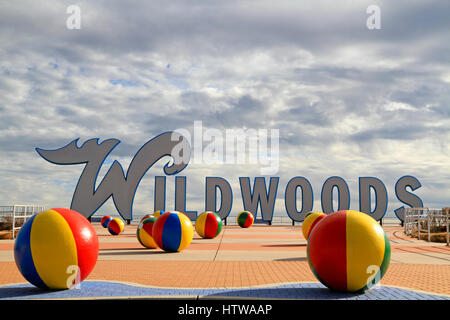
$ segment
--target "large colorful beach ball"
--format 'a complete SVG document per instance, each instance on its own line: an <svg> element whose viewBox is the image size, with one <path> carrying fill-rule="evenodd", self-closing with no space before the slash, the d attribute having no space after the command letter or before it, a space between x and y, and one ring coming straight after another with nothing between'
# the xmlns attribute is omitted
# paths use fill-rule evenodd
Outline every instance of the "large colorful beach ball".
<svg viewBox="0 0 450 320"><path fill-rule="evenodd" d="M152 230L153 226L157 219L157 218L153 216L143 220L139 225L137 229L137 238L140 244L145 247L151 249L157 248L157 245L152 236Z"/></svg>
<svg viewBox="0 0 450 320"><path fill-rule="evenodd" d="M253 225L254 219L254 218L251 212L247 211L243 211L239 213L237 217L237 222L240 227L244 228L248 228Z"/></svg>
<svg viewBox="0 0 450 320"><path fill-rule="evenodd" d="M152 233L153 238L160 249L171 252L181 251L187 247L191 242L193 238L193 226L191 220L183 213L175 211L164 212L160 217L159 216L153 226Z"/></svg>
<svg viewBox="0 0 450 320"><path fill-rule="evenodd" d="M346 210L329 214L318 223L309 236L307 251L308 262L314 274L321 283L335 291L362 292L374 285L381 279L386 272L390 261L390 243L383 229L378 222L366 214L356 211Z"/></svg>
<svg viewBox="0 0 450 320"><path fill-rule="evenodd" d="M107 228L108 224L112 219L112 217L110 216L104 216L103 218L102 216L101 222L100 220L102 226L105 228Z"/></svg>
<svg viewBox="0 0 450 320"><path fill-rule="evenodd" d="M19 270L26 280L37 287L48 289L68 289L84 280L93 269L97 261L99 250L98 238L94 229L88 220L78 212L69 209L55 208L38 213L30 218L22 227L16 238L14 246L14 259Z"/></svg>
<svg viewBox="0 0 450 320"><path fill-rule="evenodd" d="M325 217L326 217L326 214L319 212L309 212L305 217L305 218L302 225L302 232L305 239L308 240L309 235L317 223Z"/></svg>
<svg viewBox="0 0 450 320"><path fill-rule="evenodd" d="M198 216L195 222L195 229L199 236L203 238L207 238L210 239L214 238L219 235L222 229L223 224L222 220L219 215L213 212L207 211Z"/></svg>
<svg viewBox="0 0 450 320"><path fill-rule="evenodd" d="M121 233L124 229L124 221L118 218L113 218L108 224L108 231L113 235L117 235Z"/></svg>

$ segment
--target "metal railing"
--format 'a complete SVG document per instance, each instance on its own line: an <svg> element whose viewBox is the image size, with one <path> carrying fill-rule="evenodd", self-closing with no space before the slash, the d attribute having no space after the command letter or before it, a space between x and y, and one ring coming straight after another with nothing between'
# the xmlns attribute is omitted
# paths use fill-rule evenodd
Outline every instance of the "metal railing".
<svg viewBox="0 0 450 320"><path fill-rule="evenodd" d="M12 225L11 229L12 233L12 239L15 239L16 230L19 230L26 221L35 214L44 210L44 206L28 205L14 205L12 206L0 206L0 216L10 216L12 220ZM17 223L18 219L24 219L22 224Z"/></svg>
<svg viewBox="0 0 450 320"><path fill-rule="evenodd" d="M431 241L431 237L435 230L444 229L445 227L446 238L446 242L448 246L450 242L450 213L442 209L418 208L404 208L404 233L414 238L417 231L417 236L420 241L421 237L421 233L427 233L427 241Z"/></svg>
<svg viewBox="0 0 450 320"><path fill-rule="evenodd" d="M301 225L301 222L294 222L290 217L286 215L287 216L273 216L271 222L270 220L270 225L274 226L287 225ZM226 218L226 224L229 225L237 225L237 216L231 216L231 215ZM269 224L269 221L263 221L260 217L256 217L258 218L254 221L254 224L262 223L263 224Z"/></svg>

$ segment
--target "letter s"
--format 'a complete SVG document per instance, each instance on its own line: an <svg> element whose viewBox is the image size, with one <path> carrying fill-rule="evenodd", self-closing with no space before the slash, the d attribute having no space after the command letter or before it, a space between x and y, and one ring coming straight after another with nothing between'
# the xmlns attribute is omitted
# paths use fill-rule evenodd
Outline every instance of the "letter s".
<svg viewBox="0 0 450 320"><path fill-rule="evenodd" d="M402 176L397 182L395 186L395 192L398 200L407 205L411 207L423 207L423 203L421 199L417 196L407 191L405 188L410 187L412 191L414 191L422 186L418 179L412 176ZM400 207L395 210L394 211L397 217L403 222L404 220L404 211L403 213L404 206Z"/></svg>

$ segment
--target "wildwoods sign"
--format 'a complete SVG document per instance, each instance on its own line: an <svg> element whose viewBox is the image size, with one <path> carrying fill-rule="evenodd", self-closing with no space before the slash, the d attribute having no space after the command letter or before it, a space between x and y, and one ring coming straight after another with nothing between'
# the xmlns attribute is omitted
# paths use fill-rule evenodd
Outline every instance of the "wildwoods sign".
<svg viewBox="0 0 450 320"><path fill-rule="evenodd" d="M191 156L191 147L185 136L173 131L161 134L145 143L134 156L125 175L122 165L115 160L96 189L97 175L105 160L113 149L121 142L116 139L109 139L99 143L98 139L87 140L81 147L77 146L78 138L60 149L52 150L36 149L39 155L51 163L63 165L72 165L81 164L85 165L73 194L71 208L89 218L111 197L119 214L126 220L132 220L133 200L140 181L150 168L162 158L168 156L172 158L163 168L165 175L155 176L154 210L165 210L166 194L166 175L177 175L187 167ZM249 177L240 177L239 180L243 204L243 209L255 213L259 210L263 220L270 221L272 218L278 191L279 177L255 177L252 185ZM307 213L313 210L313 192L311 184L305 176L295 176L287 184L284 195L285 208L288 216L295 221L302 221ZM375 177L359 177L359 210L379 220L385 215L388 203L387 189L382 181ZM233 204L233 193L229 183L224 177L206 177L205 186L205 211L215 211L223 220L230 214ZM342 177L334 176L328 178L322 186L321 197L322 212L327 213L350 208L350 192L346 182ZM423 207L422 200L411 192L421 187L420 181L412 176L403 176L395 183L395 195L400 202L411 207ZM192 218L196 217L197 211L186 211L186 176L175 176L175 210L183 212ZM338 189L338 208L333 208L333 190ZM394 211L397 217L403 221L402 206ZM375 194L375 209L371 208L371 194L373 190ZM301 207L299 211L297 197L298 191L301 191ZM220 191L220 204L216 199Z"/></svg>

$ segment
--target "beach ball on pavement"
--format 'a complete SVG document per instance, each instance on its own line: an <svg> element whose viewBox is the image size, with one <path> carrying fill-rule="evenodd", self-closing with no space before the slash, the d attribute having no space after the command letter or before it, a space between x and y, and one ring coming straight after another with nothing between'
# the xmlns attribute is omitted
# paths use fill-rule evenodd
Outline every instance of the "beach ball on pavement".
<svg viewBox="0 0 450 320"><path fill-rule="evenodd" d="M314 274L320 282L329 288L336 291L357 292L363 292L378 282L386 272L390 261L390 244L388 238L380 224L367 214L351 210L345 210L329 214L316 225L309 236L307 250L308 262Z"/></svg>
<svg viewBox="0 0 450 320"><path fill-rule="evenodd" d="M155 211L152 215L157 218L166 212L161 210L160 210L156 210L158 211Z"/></svg>
<svg viewBox="0 0 450 320"><path fill-rule="evenodd" d="M112 217L110 216L104 216L101 220L101 222L100 220L102 226L105 228L107 228L108 224L112 219Z"/></svg>
<svg viewBox="0 0 450 320"><path fill-rule="evenodd" d="M137 238L140 244L145 247L151 249L157 248L157 245L152 236L152 230L153 226L157 219L157 218L153 216L143 220L139 225L137 229Z"/></svg>
<svg viewBox="0 0 450 320"><path fill-rule="evenodd" d="M146 215L141 218L139 223L140 223L146 219L151 217L154 216L149 214L147 215Z"/></svg>
<svg viewBox="0 0 450 320"><path fill-rule="evenodd" d="M207 238L210 239L214 238L219 235L222 229L223 224L222 220L219 215L213 212L207 211L198 216L195 222L195 229L199 236L203 238Z"/></svg>
<svg viewBox="0 0 450 320"><path fill-rule="evenodd" d="M108 224L108 231L113 235L117 235L121 233L124 229L124 221L118 218L113 218Z"/></svg>
<svg viewBox="0 0 450 320"><path fill-rule="evenodd" d="M99 252L99 245L96 233L89 221L79 213L69 209L55 208L40 212L33 216L21 227L14 244L14 257L16 265L25 279L37 287L47 289L68 289L84 280L90 273L96 264Z"/></svg>
<svg viewBox="0 0 450 320"><path fill-rule="evenodd" d="M317 223L326 216L326 214L319 212L309 212L305 217L305 218L302 225L302 232L305 239L308 240L309 235Z"/></svg>
<svg viewBox="0 0 450 320"><path fill-rule="evenodd" d="M237 222L240 227L244 228L248 228L253 225L254 219L254 218L251 212L247 211L243 211L239 213L237 217Z"/></svg>
<svg viewBox="0 0 450 320"><path fill-rule="evenodd" d="M194 229L191 220L183 213L175 211L164 212L160 217L159 216L153 226L152 233L153 238L160 249L171 252L181 251L187 247L192 241Z"/></svg>

